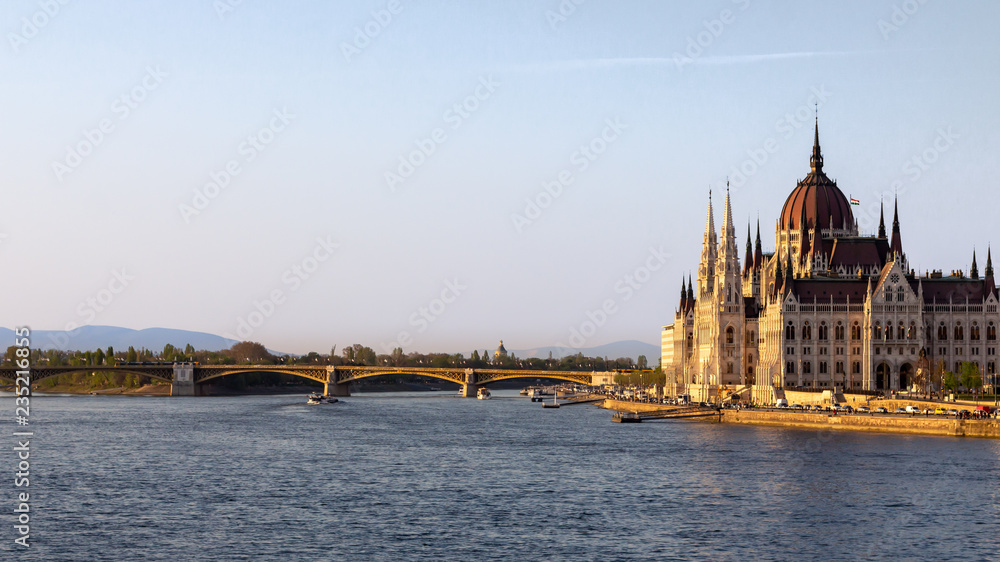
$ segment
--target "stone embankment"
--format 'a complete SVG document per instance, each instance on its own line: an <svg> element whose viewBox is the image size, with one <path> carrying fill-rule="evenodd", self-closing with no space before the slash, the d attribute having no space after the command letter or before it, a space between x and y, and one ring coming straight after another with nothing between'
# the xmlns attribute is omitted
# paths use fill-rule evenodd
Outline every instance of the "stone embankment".
<svg viewBox="0 0 1000 562"><path fill-rule="evenodd" d="M962 420L942 417L867 415L835 415L824 413L785 412L748 410L723 410L721 422L728 423L822 429L951 436L1000 438L1000 420Z"/></svg>
<svg viewBox="0 0 1000 562"><path fill-rule="evenodd" d="M811 412L760 410L737 410L723 409L718 417L713 416L702 421L719 421L726 423L810 429L819 429L929 435L1000 438L1000 420L995 419L981 420L959 420L954 418L917 415L913 416L866 414L834 414L825 412ZM602 408L625 412L643 412L662 411L670 406L605 399Z"/></svg>

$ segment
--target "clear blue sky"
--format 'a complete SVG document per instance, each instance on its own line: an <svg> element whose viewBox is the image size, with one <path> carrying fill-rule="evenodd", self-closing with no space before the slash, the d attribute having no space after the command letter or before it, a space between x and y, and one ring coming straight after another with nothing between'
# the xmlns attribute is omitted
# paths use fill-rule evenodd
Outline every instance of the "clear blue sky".
<svg viewBox="0 0 1000 562"><path fill-rule="evenodd" d="M697 268L709 186L715 186L718 227L726 177L734 175L732 197L741 250L748 220L759 216L766 248L773 248L774 224L787 194L808 171L814 103L818 102L826 172L864 205L856 209L863 229L872 230L870 206L898 190L904 249L917 268L967 269L975 246L983 268L987 245L996 238L1000 72L997 2L671 2L585 1L558 19L560 0L493 2L244 2L224 12L222 1L71 2L50 17L36 0L1 4L0 174L5 212L0 217L0 259L4 264L3 325L62 330L68 323L178 328L241 336L294 353L364 342L382 352L402 342L405 350L464 352L493 348L500 337L513 349L571 343L592 346L630 338L657 344L661 325L671 323L682 276ZM570 337L605 305L612 311L587 338ZM224 189L206 186L229 166L235 166ZM561 176L565 181L549 199L542 185ZM537 214L526 211L527 199L548 205ZM604 153L583 155L582 144Z"/></svg>

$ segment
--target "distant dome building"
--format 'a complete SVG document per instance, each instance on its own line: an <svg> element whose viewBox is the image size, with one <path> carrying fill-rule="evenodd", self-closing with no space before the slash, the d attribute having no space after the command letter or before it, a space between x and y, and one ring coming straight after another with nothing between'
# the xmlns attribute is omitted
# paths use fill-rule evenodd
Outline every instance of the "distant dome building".
<svg viewBox="0 0 1000 562"><path fill-rule="evenodd" d="M504 346L501 339L499 345L494 354L494 359L498 359L502 357L506 357L508 355L507 351Z"/></svg>

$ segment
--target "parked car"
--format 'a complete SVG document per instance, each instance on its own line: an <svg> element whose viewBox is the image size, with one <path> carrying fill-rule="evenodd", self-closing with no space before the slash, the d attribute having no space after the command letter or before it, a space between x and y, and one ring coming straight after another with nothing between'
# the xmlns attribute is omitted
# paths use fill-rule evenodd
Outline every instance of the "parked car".
<svg viewBox="0 0 1000 562"><path fill-rule="evenodd" d="M953 408L948 410L948 415L955 416L957 416L959 413L957 409L956 409Z"/></svg>
<svg viewBox="0 0 1000 562"><path fill-rule="evenodd" d="M796 409L800 410L804 408L803 407L801 404L792 404L791 407L792 409Z"/></svg>
<svg viewBox="0 0 1000 562"><path fill-rule="evenodd" d="M948 411L943 408L939 407L934 410L934 414L937 415L947 415Z"/></svg>
<svg viewBox="0 0 1000 562"><path fill-rule="evenodd" d="M857 408L857 413L870 413L870 408L866 406L861 406Z"/></svg>
<svg viewBox="0 0 1000 562"><path fill-rule="evenodd" d="M933 409L929 408L925 408L923 411L924 415L931 415L934 413Z"/></svg>
<svg viewBox="0 0 1000 562"><path fill-rule="evenodd" d="M907 409L900 407L901 408L896 408L894 412L896 414L904 414L908 413L907 410Z"/></svg>
<svg viewBox="0 0 1000 562"><path fill-rule="evenodd" d="M812 405L811 409L816 411L820 411L823 409L821 405L817 404L813 404L815 405Z"/></svg>
<svg viewBox="0 0 1000 562"><path fill-rule="evenodd" d="M875 413L885 414L889 412L888 411L885 407L881 406L880 406L876 408Z"/></svg>
<svg viewBox="0 0 1000 562"><path fill-rule="evenodd" d="M909 405L904 408L904 413L919 414L920 410L918 406ZM898 413L899 409L897 409Z"/></svg>

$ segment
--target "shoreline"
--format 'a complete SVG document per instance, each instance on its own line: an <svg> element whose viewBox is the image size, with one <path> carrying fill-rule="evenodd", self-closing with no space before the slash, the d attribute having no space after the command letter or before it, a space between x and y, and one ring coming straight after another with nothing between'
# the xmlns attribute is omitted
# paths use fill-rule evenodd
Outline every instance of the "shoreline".
<svg viewBox="0 0 1000 562"><path fill-rule="evenodd" d="M1000 419L977 420L963 420L952 418L917 416L901 416L870 414L836 414L821 412L774 411L762 410L735 410L725 409L720 411L719 416L697 420L703 423L722 423L805 429L848 431L901 434L1000 439ZM606 400L599 407L609 410L627 412L643 412L660 411L671 408L665 405Z"/></svg>

